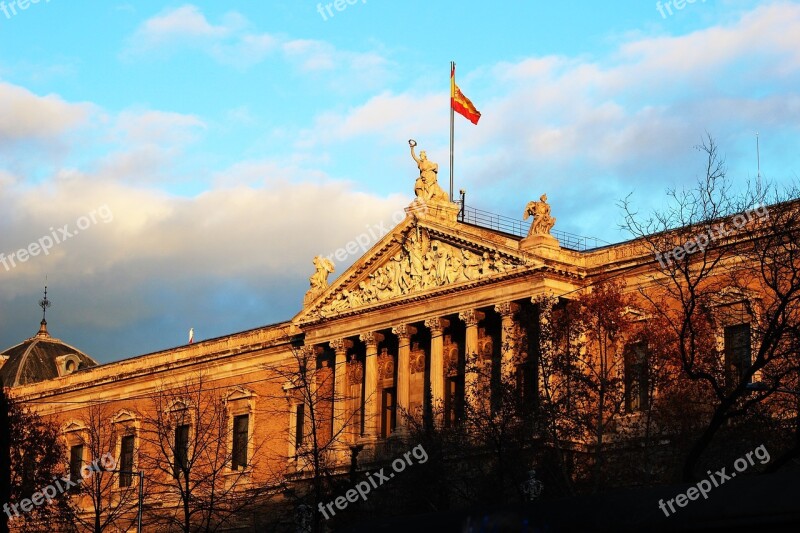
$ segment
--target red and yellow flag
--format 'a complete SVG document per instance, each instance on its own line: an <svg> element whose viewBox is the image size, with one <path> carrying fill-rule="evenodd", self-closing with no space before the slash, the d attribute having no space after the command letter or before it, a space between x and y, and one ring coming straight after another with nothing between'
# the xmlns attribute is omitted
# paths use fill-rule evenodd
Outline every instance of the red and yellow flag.
<svg viewBox="0 0 800 533"><path fill-rule="evenodd" d="M477 110L473 104L461 91L455 82L455 64L451 68L451 105L454 111L460 114L469 120L474 124L477 124L482 114Z"/></svg>

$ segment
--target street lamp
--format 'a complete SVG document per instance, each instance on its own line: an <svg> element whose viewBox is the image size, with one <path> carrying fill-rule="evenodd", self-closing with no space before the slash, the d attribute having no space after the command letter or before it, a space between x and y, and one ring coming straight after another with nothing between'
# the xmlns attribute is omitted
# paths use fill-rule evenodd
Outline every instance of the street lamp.
<svg viewBox="0 0 800 533"><path fill-rule="evenodd" d="M144 473L141 469L137 472L120 470L105 470L103 471L114 473L133 475L139 476L138 503L137 526L137 533L142 533L142 524L143 502L143 489Z"/></svg>

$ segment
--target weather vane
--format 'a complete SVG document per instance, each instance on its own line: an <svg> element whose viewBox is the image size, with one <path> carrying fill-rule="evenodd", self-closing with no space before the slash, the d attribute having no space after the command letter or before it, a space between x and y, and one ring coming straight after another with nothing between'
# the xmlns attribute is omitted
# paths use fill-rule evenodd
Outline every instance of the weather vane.
<svg viewBox="0 0 800 533"><path fill-rule="evenodd" d="M43 299L39 301L39 306L42 308L43 312L43 322L46 322L46 311L51 305L51 303L47 296L47 286L45 286L44 291L44 297Z"/></svg>

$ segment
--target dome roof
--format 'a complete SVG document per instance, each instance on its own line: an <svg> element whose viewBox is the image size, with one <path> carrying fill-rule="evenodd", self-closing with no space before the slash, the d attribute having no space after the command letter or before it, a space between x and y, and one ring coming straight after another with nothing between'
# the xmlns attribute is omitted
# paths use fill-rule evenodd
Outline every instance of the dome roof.
<svg viewBox="0 0 800 533"><path fill-rule="evenodd" d="M45 381L73 373L85 368L97 366L97 362L87 355L73 347L49 335L46 321L42 320L39 332L33 337L0 353L0 383L6 387L12 387Z"/></svg>

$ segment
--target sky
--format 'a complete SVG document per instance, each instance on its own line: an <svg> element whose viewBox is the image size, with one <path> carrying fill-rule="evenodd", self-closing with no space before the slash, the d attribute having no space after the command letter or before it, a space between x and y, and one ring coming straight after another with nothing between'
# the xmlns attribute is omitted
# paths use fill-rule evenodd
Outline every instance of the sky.
<svg viewBox="0 0 800 533"><path fill-rule="evenodd" d="M36 334L42 313L37 304L46 283L52 305L47 314L50 333L104 363L185 344L191 327L198 341L290 319L301 310L314 255L329 255L355 241L372 243L396 223L412 199L417 170L407 147L411 137L438 163L444 187L449 173L449 63L457 62L457 84L483 114L478 126L456 116L454 187L465 190L469 206L520 219L526 203L547 192L559 230L615 242L626 240L618 201L630 195L643 214L663 206L668 188L690 187L703 172L703 156L696 148L706 134L716 139L734 185L742 187L757 174L755 138L758 131L762 175L779 184L793 183L800 172L800 2L743 0L571 1L505 0L501 2L352 0L333 2L262 0L217 2L6 0L0 3L0 296L0 351ZM336 260L332 280L356 260L360 252Z"/></svg>

